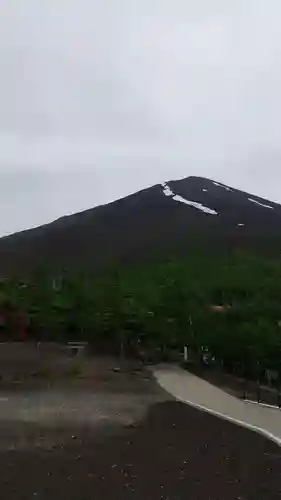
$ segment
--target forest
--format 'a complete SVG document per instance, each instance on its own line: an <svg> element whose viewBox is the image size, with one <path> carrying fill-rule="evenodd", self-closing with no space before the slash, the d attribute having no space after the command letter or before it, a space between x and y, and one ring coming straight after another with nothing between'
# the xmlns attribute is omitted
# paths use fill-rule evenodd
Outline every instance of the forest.
<svg viewBox="0 0 281 500"><path fill-rule="evenodd" d="M230 370L238 373L246 369L252 376L259 370L271 369L281 373L281 258L264 257L248 252L234 251L225 256L208 255L208 251L202 252L195 251L182 259L168 259L162 262L154 261L132 266L117 266L101 273L71 272L65 269L55 274L42 263L27 280L21 280L15 276L1 279L0 285L1 334L3 339L16 339L23 327L27 339L43 339L61 342L72 339L88 340L92 344L122 351L123 356L138 352L152 353L157 351L164 360L172 352L181 352L186 344L194 360L199 359L204 346L215 360Z"/></svg>

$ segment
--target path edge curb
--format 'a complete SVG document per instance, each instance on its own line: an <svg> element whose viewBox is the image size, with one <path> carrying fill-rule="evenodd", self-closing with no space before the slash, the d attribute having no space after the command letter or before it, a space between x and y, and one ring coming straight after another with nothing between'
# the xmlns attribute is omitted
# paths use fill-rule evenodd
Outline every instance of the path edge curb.
<svg viewBox="0 0 281 500"><path fill-rule="evenodd" d="M156 374L154 373L155 378L158 384L167 392L173 395L175 399L199 410L204 411L212 415L228 421L252 431L257 433L265 437L276 444L281 448L281 438L266 430L262 428L248 423L225 414L221 413L202 405L193 402L176 396L167 389L160 381Z"/></svg>

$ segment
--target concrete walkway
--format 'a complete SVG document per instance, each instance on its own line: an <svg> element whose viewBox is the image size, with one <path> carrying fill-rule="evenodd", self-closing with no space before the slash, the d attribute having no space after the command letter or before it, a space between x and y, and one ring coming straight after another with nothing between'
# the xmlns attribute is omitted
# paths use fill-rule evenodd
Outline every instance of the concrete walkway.
<svg viewBox="0 0 281 500"><path fill-rule="evenodd" d="M153 369L154 375L160 386L179 400L187 403L195 407L234 422L237 424L257 432L261 433L281 446L281 410L277 409L264 407L247 403L232 396L202 379L174 365L161 365Z"/></svg>

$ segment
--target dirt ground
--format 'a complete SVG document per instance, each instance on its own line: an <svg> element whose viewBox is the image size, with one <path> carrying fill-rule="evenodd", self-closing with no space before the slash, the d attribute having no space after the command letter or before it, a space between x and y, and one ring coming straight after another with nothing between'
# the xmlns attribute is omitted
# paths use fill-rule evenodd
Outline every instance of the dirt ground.
<svg viewBox="0 0 281 500"><path fill-rule="evenodd" d="M0 498L12 500L29 500L35 498L43 500L60 500L64 498L71 500L123 500L132 499L145 500L185 500L189 497L193 500L277 500L281 498L281 457L280 448L258 435L177 402L162 402L151 406L146 416L137 423L129 425L104 424L98 427L69 426L50 430L46 428L35 429L29 426L24 431L30 435L30 446L0 451ZM41 440L41 444L34 443L34 431Z"/></svg>
<svg viewBox="0 0 281 500"><path fill-rule="evenodd" d="M87 369L87 374L56 378L28 377L0 382L0 450L19 449L30 448L30 446L48 447L60 434L68 433L68 429L86 429L90 435L101 429L114 429L119 426L128 426L143 418L152 404L171 398L168 394L159 387L153 379L152 373L134 362L121 363L115 358L93 358L80 361L80 366ZM46 433L46 437L40 435Z"/></svg>
<svg viewBox="0 0 281 500"><path fill-rule="evenodd" d="M175 401L159 387L148 372L135 365L119 366L115 359L96 359L91 365L88 377L59 380L25 380L0 384L0 500L29 500L34 498L42 500L125 500L129 499L144 500L239 500L276 500L281 498L281 449L258 435Z"/></svg>

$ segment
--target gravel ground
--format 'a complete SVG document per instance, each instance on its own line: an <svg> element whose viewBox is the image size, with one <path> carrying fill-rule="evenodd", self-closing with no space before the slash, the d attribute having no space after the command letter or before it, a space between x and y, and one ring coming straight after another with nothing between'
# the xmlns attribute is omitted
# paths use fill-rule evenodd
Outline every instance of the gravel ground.
<svg viewBox="0 0 281 500"><path fill-rule="evenodd" d="M30 446L0 451L0 498L12 500L48 499L57 500L64 498L68 500L187 500L276 500L281 498L281 449L259 435L178 402L169 401L158 403L150 407L146 415L138 422L129 425L107 421L95 426L70 424L61 428L53 428L24 423L26 435L30 437ZM43 441L48 440L48 446L34 445L34 434ZM9 426L13 436L13 424L5 424L7 432ZM6 431L4 426L1 435Z"/></svg>

